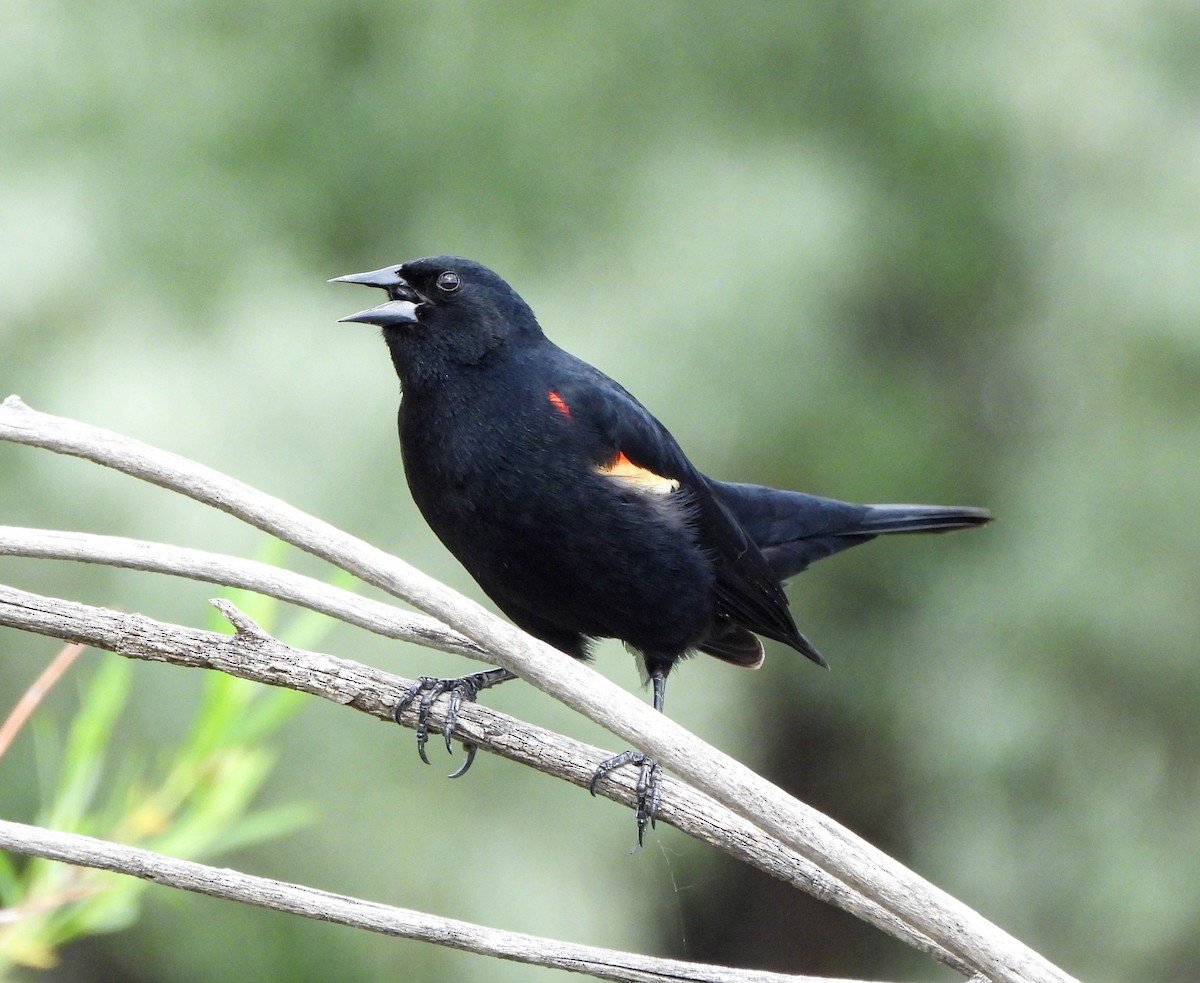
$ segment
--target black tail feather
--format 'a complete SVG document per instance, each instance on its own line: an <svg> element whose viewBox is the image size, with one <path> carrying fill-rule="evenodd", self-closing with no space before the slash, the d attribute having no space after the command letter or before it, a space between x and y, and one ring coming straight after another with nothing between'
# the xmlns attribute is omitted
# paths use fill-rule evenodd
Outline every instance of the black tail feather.
<svg viewBox="0 0 1200 983"><path fill-rule="evenodd" d="M986 524L992 517L989 511L981 508L969 507L888 504L867 506L867 511L860 523L861 531L869 534L939 533L971 528Z"/></svg>
<svg viewBox="0 0 1200 983"><path fill-rule="evenodd" d="M885 534L941 533L983 525L992 519L987 510L971 507L915 505L861 505L794 492L751 485L713 482L712 487L727 505L758 547L777 576L782 579L796 575L818 560Z"/></svg>

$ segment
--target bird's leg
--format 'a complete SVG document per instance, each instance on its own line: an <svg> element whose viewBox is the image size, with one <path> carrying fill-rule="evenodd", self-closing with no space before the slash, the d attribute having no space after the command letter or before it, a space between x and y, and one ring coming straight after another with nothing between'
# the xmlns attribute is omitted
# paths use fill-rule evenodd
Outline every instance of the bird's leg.
<svg viewBox="0 0 1200 983"><path fill-rule="evenodd" d="M635 818L638 830L638 845L643 846L645 828L648 824L654 827L661 794L661 770L658 761L639 751L627 750L602 761L598 766L589 784L589 790L594 797L599 781L613 771L626 765L633 764L639 766L639 775L635 789L636 801ZM663 713L665 698L665 669L651 669L650 676L653 687L653 707Z"/></svg>
<svg viewBox="0 0 1200 983"><path fill-rule="evenodd" d="M403 713L418 697L416 732L418 754L425 764L430 764L424 748L428 738L428 725L431 708L439 696L449 693L450 699L442 731L447 751L452 752L451 739L461 705L465 702L474 702L480 691L517 677L504 668L495 668L457 678L421 677L402 694L393 711L393 717L399 724ZM466 773L474 760L476 749L474 745L464 742L463 746L467 756L462 766L448 777L456 778Z"/></svg>

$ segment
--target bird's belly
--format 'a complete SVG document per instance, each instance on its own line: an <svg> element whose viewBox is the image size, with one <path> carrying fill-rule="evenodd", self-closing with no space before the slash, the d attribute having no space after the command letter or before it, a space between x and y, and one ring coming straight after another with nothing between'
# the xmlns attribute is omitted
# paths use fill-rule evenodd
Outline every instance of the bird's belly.
<svg viewBox="0 0 1200 983"><path fill-rule="evenodd" d="M533 482L524 471L514 477L501 470L473 475L468 484L447 483L429 500L416 499L431 527L489 595L519 625L525 616L563 631L596 637L617 637L641 650L681 652L705 634L713 618L713 576L710 560L697 543L683 496L665 496L619 484L590 471L573 473L548 468Z"/></svg>

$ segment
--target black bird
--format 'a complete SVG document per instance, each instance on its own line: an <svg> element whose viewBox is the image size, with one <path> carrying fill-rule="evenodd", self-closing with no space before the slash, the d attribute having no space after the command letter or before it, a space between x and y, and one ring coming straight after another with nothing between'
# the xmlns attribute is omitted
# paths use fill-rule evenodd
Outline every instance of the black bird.
<svg viewBox="0 0 1200 983"><path fill-rule="evenodd" d="M860 505L783 490L717 481L696 470L669 431L618 383L546 339L530 306L495 272L466 258L438 256L335 279L384 289L389 302L343 319L380 326L401 384L399 435L405 471L414 500L431 528L505 614L527 632L577 658L586 659L592 638L618 638L634 651L653 686L654 707L663 710L666 677L681 658L698 651L750 669L764 661L760 636L784 643L824 667L825 660L795 626L781 583L814 561L887 533L942 532L982 525L991 517L983 509L916 505ZM449 749L456 707L486 687L514 677L504 669L495 669L454 680L422 679L397 706L397 714L420 696L418 747L423 761L428 708L441 692L453 694L444 736ZM630 750L599 765L591 787L610 771L628 763L640 765L638 815L639 843L658 803L657 763Z"/></svg>

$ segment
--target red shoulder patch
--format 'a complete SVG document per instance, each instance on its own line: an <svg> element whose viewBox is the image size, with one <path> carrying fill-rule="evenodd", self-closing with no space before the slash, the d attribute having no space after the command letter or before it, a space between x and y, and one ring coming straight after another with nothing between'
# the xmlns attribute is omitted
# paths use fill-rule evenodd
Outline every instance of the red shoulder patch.
<svg viewBox="0 0 1200 983"><path fill-rule="evenodd" d="M558 393L552 390L548 394L548 400L557 411L565 416L570 416L571 412L570 408Z"/></svg>

